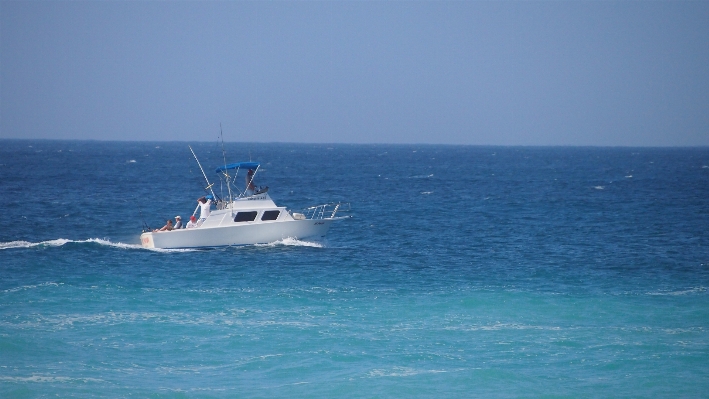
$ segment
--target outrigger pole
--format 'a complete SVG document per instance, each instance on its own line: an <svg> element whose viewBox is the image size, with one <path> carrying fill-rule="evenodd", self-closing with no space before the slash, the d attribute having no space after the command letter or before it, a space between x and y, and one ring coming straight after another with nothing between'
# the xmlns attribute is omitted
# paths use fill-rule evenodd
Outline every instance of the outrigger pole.
<svg viewBox="0 0 709 399"><path fill-rule="evenodd" d="M188 145L194 157L197 162L204 177L208 185L205 189L206 190L210 190L215 201L217 197L214 193L212 189L213 183L210 183L193 149Z"/></svg>
<svg viewBox="0 0 709 399"><path fill-rule="evenodd" d="M150 228L143 217L141 208L139 206L139 212L143 226L143 232L150 232L151 230Z"/></svg>

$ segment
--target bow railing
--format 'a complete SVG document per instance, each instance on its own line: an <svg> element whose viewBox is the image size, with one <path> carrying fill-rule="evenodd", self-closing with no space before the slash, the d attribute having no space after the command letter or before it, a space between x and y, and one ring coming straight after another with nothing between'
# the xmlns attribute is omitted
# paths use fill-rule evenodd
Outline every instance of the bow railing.
<svg viewBox="0 0 709 399"><path fill-rule="evenodd" d="M338 212L347 212L351 210L350 203L343 203L340 202L336 203L331 203L314 206L303 209L297 213L293 213L294 218L299 219L311 219L315 220L320 219L329 219L334 218Z"/></svg>

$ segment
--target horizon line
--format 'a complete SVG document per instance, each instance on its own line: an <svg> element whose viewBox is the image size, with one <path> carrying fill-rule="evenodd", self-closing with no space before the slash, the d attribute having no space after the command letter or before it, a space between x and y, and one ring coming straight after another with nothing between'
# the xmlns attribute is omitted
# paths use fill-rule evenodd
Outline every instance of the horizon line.
<svg viewBox="0 0 709 399"><path fill-rule="evenodd" d="M414 143L376 142L363 143L347 142L324 142L270 141L234 141L224 140L224 143L259 144L280 144L303 145L353 145L374 146L378 145L401 146L414 146L418 145L429 146L448 146L471 147L528 147L547 148L551 147L564 148L568 148L572 147L579 148L669 148L709 148L709 144L697 145L613 145L591 144L473 144L451 143L436 143L418 142ZM108 139L77 139L55 138L0 138L0 140L13 141L53 141L76 142L131 143L212 143L212 141L200 140L130 140ZM221 140L214 140L218 142Z"/></svg>

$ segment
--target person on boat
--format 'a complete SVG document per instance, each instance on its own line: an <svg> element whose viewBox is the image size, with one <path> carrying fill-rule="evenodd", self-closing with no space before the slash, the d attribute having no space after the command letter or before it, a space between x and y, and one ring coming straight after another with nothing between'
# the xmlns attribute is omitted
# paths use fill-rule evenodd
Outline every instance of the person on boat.
<svg viewBox="0 0 709 399"><path fill-rule="evenodd" d="M181 215L180 217L179 215L175 217L174 231L175 230L181 229L183 228L181 219Z"/></svg>
<svg viewBox="0 0 709 399"><path fill-rule="evenodd" d="M186 229L190 229L198 227L197 226L197 219L193 214L191 217L190 215L190 220L186 225Z"/></svg>
<svg viewBox="0 0 709 399"><path fill-rule="evenodd" d="M209 215L211 210L210 208L212 203L211 199L207 199L207 198L203 196L197 200L199 204L200 208L200 217L198 221L198 226L202 226L201 225L206 219Z"/></svg>
<svg viewBox="0 0 709 399"><path fill-rule="evenodd" d="M155 229L154 232L171 231L173 230L173 225L172 220L168 219L166 222L166 225L159 229Z"/></svg>
<svg viewBox="0 0 709 399"><path fill-rule="evenodd" d="M249 169L247 174L246 181L247 189L246 187L246 192L247 196L252 196L255 192L255 185L253 180L254 176L254 171L251 169Z"/></svg>

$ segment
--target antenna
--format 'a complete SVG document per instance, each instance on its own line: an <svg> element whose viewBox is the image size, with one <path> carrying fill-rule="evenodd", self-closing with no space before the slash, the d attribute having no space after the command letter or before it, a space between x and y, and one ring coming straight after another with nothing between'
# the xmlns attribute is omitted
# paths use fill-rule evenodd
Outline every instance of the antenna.
<svg viewBox="0 0 709 399"><path fill-rule="evenodd" d="M229 199L230 209L234 210L233 209L233 205L232 202L233 202L230 182L230 177L227 172L224 143L223 136L222 125L220 121L220 133L222 149L224 164L224 170L223 174L224 174L227 185L227 187L229 195Z"/></svg>

